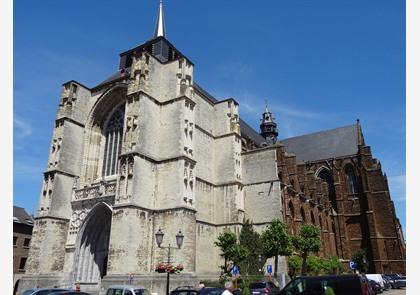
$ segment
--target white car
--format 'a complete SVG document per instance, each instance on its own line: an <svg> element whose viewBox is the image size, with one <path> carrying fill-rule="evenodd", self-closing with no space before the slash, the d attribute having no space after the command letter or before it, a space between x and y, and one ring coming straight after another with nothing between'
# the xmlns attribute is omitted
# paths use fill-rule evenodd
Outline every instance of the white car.
<svg viewBox="0 0 420 295"><path fill-rule="evenodd" d="M371 280L375 281L381 286L381 290L384 290L385 288L384 282L381 274L366 274L366 277Z"/></svg>
<svg viewBox="0 0 420 295"><path fill-rule="evenodd" d="M126 285L111 285L107 290L106 295L151 295L151 293L145 288L136 286Z"/></svg>

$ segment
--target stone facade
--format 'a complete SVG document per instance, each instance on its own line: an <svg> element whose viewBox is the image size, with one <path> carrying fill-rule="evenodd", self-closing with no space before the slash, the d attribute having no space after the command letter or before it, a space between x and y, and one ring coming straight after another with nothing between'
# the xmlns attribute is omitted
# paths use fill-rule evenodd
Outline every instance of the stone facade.
<svg viewBox="0 0 420 295"><path fill-rule="evenodd" d="M128 276L133 275L132 283L142 285L163 295L166 275L154 272L156 264L166 259L167 249L157 247L154 234L160 229L165 233L164 245L175 244L175 235L181 230L184 235L183 247L172 251L173 262L185 265L183 273L172 277L172 286L196 284L200 279L217 279L223 262L218 248L214 246L218 234L226 230L239 234L244 218L250 218L259 232L274 219L279 218L289 223L292 235L302 223L313 223L322 229L323 246L320 254L325 256L338 255L345 264L357 248L367 248L372 272L405 271L405 247L400 227L379 162L372 158L369 146L365 145L359 124L301 142L302 138L277 141L277 127L268 108L263 115L260 135L239 117L239 103L233 98L217 100L194 82L194 64L161 35L120 55L120 66L117 72L97 86L90 88L76 81L64 83L56 118L47 167L45 173L27 266L27 272L20 285L20 290L36 286L73 286L78 281L84 291L102 294L110 284L128 283ZM279 261L279 273L287 273L287 263L283 257Z"/></svg>
<svg viewBox="0 0 420 295"><path fill-rule="evenodd" d="M45 172L26 275L21 287L58 285L71 286L80 281L83 290L96 292L113 283L125 283L129 274L134 274L134 281L148 286L153 291L162 293L165 276L154 272L155 265L165 259L168 250L157 247L154 234L160 229L165 233L164 244L175 243L175 235L180 229L185 236L182 248L173 251L174 261L185 265L183 273L173 278L185 284L196 283L199 278L218 279L222 262L218 248L213 245L219 233L228 230L238 233L245 216L251 218L260 230L274 218L283 218L282 194L276 161L278 146L263 147L246 152L242 151L243 142L238 103L233 99L218 101L194 83L193 64L163 37L158 37L121 55L121 67L117 73L96 87L89 88L73 80L64 84L52 138L47 168ZM116 113L123 114L123 127L108 132L111 121L118 121ZM167 55L157 54L155 47L169 47ZM280 271L286 272L285 259L280 259ZM116 173L107 173L114 168Z"/></svg>

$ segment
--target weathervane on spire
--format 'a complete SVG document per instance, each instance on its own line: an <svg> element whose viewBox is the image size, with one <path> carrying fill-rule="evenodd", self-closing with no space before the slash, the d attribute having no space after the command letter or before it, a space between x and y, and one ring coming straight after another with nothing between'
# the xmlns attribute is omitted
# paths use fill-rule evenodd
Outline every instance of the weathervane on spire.
<svg viewBox="0 0 420 295"><path fill-rule="evenodd" d="M158 17L157 18L154 36L155 37L153 38L162 37L166 38L165 27L164 23L163 10L163 0L160 0L159 3Z"/></svg>

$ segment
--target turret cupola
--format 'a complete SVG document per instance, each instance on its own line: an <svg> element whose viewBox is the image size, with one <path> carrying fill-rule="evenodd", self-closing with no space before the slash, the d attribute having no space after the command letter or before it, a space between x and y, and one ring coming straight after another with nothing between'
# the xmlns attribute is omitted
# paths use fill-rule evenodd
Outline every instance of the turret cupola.
<svg viewBox="0 0 420 295"><path fill-rule="evenodd" d="M265 138L267 145L272 145L276 143L278 134L277 125L275 122L275 118L273 117L271 112L268 110L268 106L266 105L265 111L262 115L260 127L261 132L260 134Z"/></svg>

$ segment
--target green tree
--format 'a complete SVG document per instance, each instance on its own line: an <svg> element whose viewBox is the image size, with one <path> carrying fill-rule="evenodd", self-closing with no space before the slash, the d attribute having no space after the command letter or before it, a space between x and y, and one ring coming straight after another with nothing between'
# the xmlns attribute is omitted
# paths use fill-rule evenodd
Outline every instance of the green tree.
<svg viewBox="0 0 420 295"><path fill-rule="evenodd" d="M357 266L356 268L359 272L364 273L366 273L368 270L368 263L365 249L360 249L354 253L352 257L352 261L356 262Z"/></svg>
<svg viewBox="0 0 420 295"><path fill-rule="evenodd" d="M235 244L232 249L232 254L231 259L234 265L238 265L243 261L249 256L249 251L243 246L239 244Z"/></svg>
<svg viewBox="0 0 420 295"><path fill-rule="evenodd" d="M264 265L266 260L263 256L262 241L259 233L254 230L252 222L248 219L245 219L242 227L239 238L239 244L243 247L248 251L248 256L243 259L239 264L241 270L241 274L252 275L256 275L260 274L260 270Z"/></svg>
<svg viewBox="0 0 420 295"><path fill-rule="evenodd" d="M322 265L323 267L324 263L325 259L322 258L317 256L311 255L309 255L307 259L307 273L311 275L318 275L323 272Z"/></svg>
<svg viewBox="0 0 420 295"><path fill-rule="evenodd" d="M343 265L339 258L336 256L332 256L328 261L330 268L330 272L327 274L340 274L344 273L345 270Z"/></svg>
<svg viewBox="0 0 420 295"><path fill-rule="evenodd" d="M301 270L302 263L302 259L300 256L294 255L292 255L288 257L288 274L291 279L294 279L296 276Z"/></svg>
<svg viewBox="0 0 420 295"><path fill-rule="evenodd" d="M310 253L319 251L321 246L320 233L320 229L313 225L309 224L305 224L300 227L298 236L292 237L292 242L294 247L298 254L302 259L302 265L301 274L306 276L307 272L307 259Z"/></svg>
<svg viewBox="0 0 420 295"><path fill-rule="evenodd" d="M225 231L227 232L220 233L215 244L215 245L219 247L222 253L221 255L224 259L224 265L222 268L226 274L228 271L227 266L227 262L233 259L236 254L237 249L235 249L235 247L237 243L237 238L235 234L229 231ZM238 257L234 258L238 260Z"/></svg>
<svg viewBox="0 0 420 295"><path fill-rule="evenodd" d="M283 256L287 256L291 255L292 251L292 247L290 238L287 232L287 226L282 222L278 219L274 219L270 224L267 229L263 231L261 236L264 256L267 258L275 257L274 268L274 276L277 277L277 273L278 257L279 255Z"/></svg>

